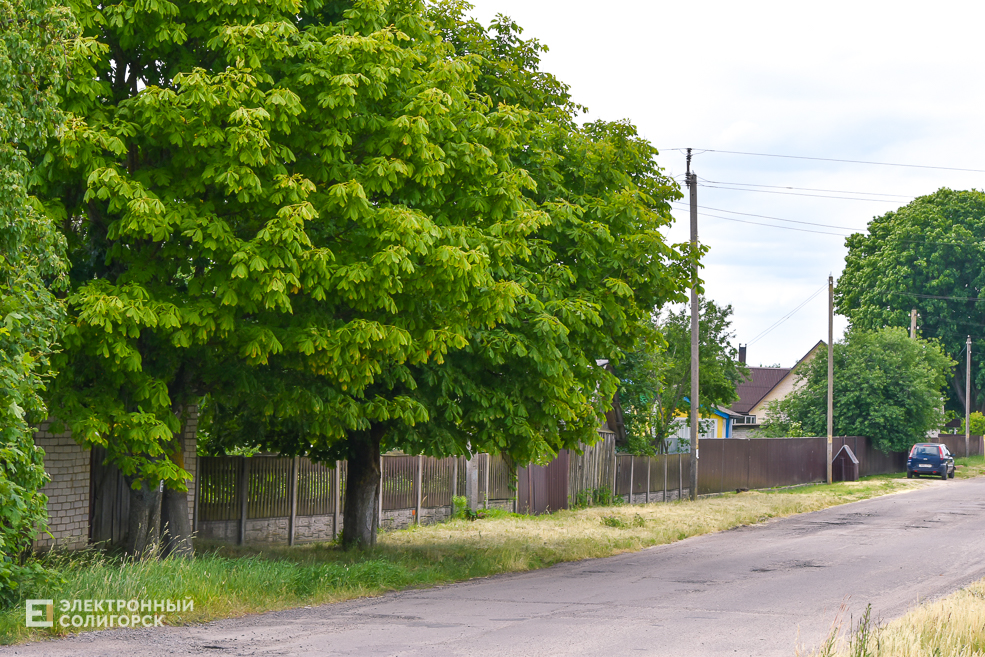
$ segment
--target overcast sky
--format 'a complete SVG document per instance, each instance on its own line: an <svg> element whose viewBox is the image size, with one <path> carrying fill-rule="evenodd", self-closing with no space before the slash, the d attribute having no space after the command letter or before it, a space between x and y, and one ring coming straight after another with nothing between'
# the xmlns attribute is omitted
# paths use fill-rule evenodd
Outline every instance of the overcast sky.
<svg viewBox="0 0 985 657"><path fill-rule="evenodd" d="M732 151L985 170L985 86L982 82L983 52L980 35L985 5L971 2L722 2L710 0L700 3L625 0L473 0L473 15L486 23L499 12L508 15L549 47L543 66L570 86L575 100L591 110L586 119L630 119L661 152L659 164L682 181L686 158L677 148L694 147L693 168L700 178L699 205L704 208L699 219L701 240L711 248L703 275L711 299L734 306L735 343L749 343L750 365L791 365L827 333L827 296L825 290L763 337L756 338L826 285L827 275L839 276L844 264L846 233L864 230L869 220L941 187L965 189L985 187L983 173L737 155L710 151ZM687 209L681 204L671 236L674 242L688 239ZM832 228L784 222L762 217L826 224ZM848 323L835 316L836 340ZM810 229L822 234L773 227Z"/></svg>

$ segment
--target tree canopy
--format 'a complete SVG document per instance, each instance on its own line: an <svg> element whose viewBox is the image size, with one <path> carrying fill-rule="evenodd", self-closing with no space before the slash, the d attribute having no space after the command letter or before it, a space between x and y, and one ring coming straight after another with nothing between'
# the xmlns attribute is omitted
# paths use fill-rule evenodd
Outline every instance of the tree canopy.
<svg viewBox="0 0 985 657"><path fill-rule="evenodd" d="M867 436L880 451L906 451L913 443L925 440L928 431L940 428L945 420L942 405L947 376L953 363L935 340L912 340L902 328L886 328L870 331L851 327L843 341L834 344L834 435ZM769 407L768 419L764 427L764 435L827 435L827 349L820 350L799 375L803 386Z"/></svg>
<svg viewBox="0 0 985 657"><path fill-rule="evenodd" d="M680 413L687 413L691 409L688 400L691 382L690 307L666 311L654 321L654 335L626 355L618 372L620 379L619 392L630 450L636 453L666 452L670 446L668 440ZM732 306L720 306L710 299L701 298L699 329L699 402L703 415L716 406L728 406L737 399L736 387L748 370L738 362L736 349L730 345Z"/></svg>
<svg viewBox="0 0 985 657"><path fill-rule="evenodd" d="M41 450L34 445L31 423L44 420L46 410L40 394L63 312L50 287L58 282L64 270L63 241L31 192L31 150L40 148L61 122L54 89L66 67L67 41L73 37L74 24L69 10L53 0L0 0L0 103L0 604L18 594L18 588L31 573L20 565L19 555L30 546L38 531L44 531L46 499L39 490L47 480Z"/></svg>
<svg viewBox="0 0 985 657"><path fill-rule="evenodd" d="M972 409L985 411L985 341L982 330L985 301L981 294L985 286L985 193L978 191L956 191L942 189L932 194L918 198L897 210L875 218L869 223L868 234L854 234L847 239L848 252L844 271L839 279L835 292L837 311L848 317L853 328L874 329L888 326L909 327L911 308L919 312L918 332L922 337L937 339L946 353L957 361L957 366L949 376L948 408L963 415L965 395L965 359L963 355L967 336L972 336Z"/></svg>
<svg viewBox="0 0 985 657"><path fill-rule="evenodd" d="M143 542L154 542L154 481L180 493L186 479L176 439L184 408L208 395L214 432L322 460L349 459L344 538L371 544L380 448L397 448L433 454L463 453L467 445L533 461L590 438L616 380L594 364L634 342L651 307L681 297L689 259L665 243L659 229L670 222L668 202L680 192L652 161L657 152L626 123L576 125L565 87L536 69L538 45L518 39L516 26L502 19L494 37L464 15L463 3L298 1L98 3L78 0L74 6L84 30L72 79L63 90L68 123L41 170L46 206L67 234L71 264L70 317L51 403L81 442L103 445L149 511L132 531Z"/></svg>

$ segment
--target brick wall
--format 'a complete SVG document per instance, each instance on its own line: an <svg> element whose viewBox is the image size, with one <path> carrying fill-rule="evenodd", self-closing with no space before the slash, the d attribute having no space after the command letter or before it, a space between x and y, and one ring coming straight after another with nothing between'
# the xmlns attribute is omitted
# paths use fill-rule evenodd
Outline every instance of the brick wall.
<svg viewBox="0 0 985 657"><path fill-rule="evenodd" d="M185 470L196 478L188 482L188 509L190 526L194 528L194 514L198 483L197 479L197 438L198 410L197 406L187 408L188 416L185 425L183 440L183 457Z"/></svg>
<svg viewBox="0 0 985 657"><path fill-rule="evenodd" d="M42 490L48 497L48 529L52 536L40 535L35 542L35 549L49 549L53 548L76 549L84 547L89 541L90 486L90 472L91 456L90 451L77 445L68 431L57 435L49 433L47 421L35 434L35 444L45 450L44 465L51 480ZM193 475L197 473L197 457L196 452L198 416L197 408L193 407L189 410L182 441L185 469ZM112 503L97 505L97 510L115 517L115 524L125 526L125 517L126 504ZM198 480L188 481L188 507L189 521L193 523ZM107 494L116 495L125 489L114 484L107 489ZM120 476L114 469L112 473L113 481ZM112 540L107 536L97 540Z"/></svg>
<svg viewBox="0 0 985 657"><path fill-rule="evenodd" d="M69 433L51 434L46 423L35 435L35 444L45 450L44 464L51 481L42 488L42 492L48 496L48 531L52 535L40 534L35 541L35 549L49 549L53 548L76 549L87 545L89 533L90 451L77 445Z"/></svg>

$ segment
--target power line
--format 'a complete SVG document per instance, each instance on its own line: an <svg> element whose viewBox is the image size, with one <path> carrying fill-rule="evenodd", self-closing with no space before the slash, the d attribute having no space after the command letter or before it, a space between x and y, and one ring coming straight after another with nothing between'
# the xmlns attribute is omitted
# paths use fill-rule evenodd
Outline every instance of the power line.
<svg viewBox="0 0 985 657"><path fill-rule="evenodd" d="M717 185L728 185L744 187L761 187L770 188L833 193L842 194L849 194L903 198L913 199L912 195L893 194L887 193L863 192L844 190L837 190L813 188L803 188L790 186L758 184L720 181L714 181L702 178L698 178L707 183Z"/></svg>
<svg viewBox="0 0 985 657"><path fill-rule="evenodd" d="M892 199L886 199L866 198L837 196L821 194L815 194L796 192L786 192L774 190L760 189L746 189L716 185L709 185L705 184L700 186L707 188L735 191L765 193L781 195L788 195L805 197L860 201L888 203L886 202L899 202Z"/></svg>
<svg viewBox="0 0 985 657"><path fill-rule="evenodd" d="M836 233L821 231L770 224L739 219L701 212L700 215L707 217L748 224L800 232L804 232L842 237L848 237L848 234Z"/></svg>
<svg viewBox="0 0 985 657"><path fill-rule="evenodd" d="M782 317L776 322L749 342L750 345L754 344L773 330L786 321L813 299L822 291L827 287L827 283L825 283L804 301L791 311Z"/></svg>
<svg viewBox="0 0 985 657"><path fill-rule="evenodd" d="M901 296L909 296L919 298L938 300L972 301L976 302L982 300L980 297L959 297L949 296L927 295L920 294L903 291L883 290L874 290L875 293L900 295Z"/></svg>
<svg viewBox="0 0 985 657"><path fill-rule="evenodd" d="M710 149L704 149L695 154L708 152L739 155L809 160L871 165L910 168L942 170L981 173L985 173L985 170L965 168L907 164L843 159L788 155L733 151ZM673 150L682 151L686 149L664 149L667 150Z"/></svg>
<svg viewBox="0 0 985 657"><path fill-rule="evenodd" d="M858 229L850 227L823 224L798 220L792 220L757 214L734 211L706 206L697 206L701 209L753 217L793 223L830 228L860 232L867 229Z"/></svg>

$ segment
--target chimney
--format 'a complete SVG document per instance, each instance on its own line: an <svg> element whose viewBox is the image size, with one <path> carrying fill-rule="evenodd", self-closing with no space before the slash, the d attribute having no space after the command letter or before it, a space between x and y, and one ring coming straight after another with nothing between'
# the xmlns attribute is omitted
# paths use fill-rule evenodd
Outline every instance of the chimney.
<svg viewBox="0 0 985 657"><path fill-rule="evenodd" d="M746 364L746 353L747 347L740 344L739 349L738 361L742 364Z"/></svg>

